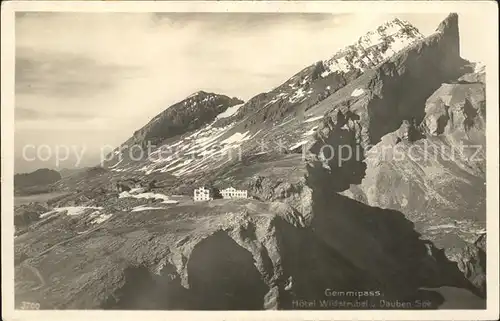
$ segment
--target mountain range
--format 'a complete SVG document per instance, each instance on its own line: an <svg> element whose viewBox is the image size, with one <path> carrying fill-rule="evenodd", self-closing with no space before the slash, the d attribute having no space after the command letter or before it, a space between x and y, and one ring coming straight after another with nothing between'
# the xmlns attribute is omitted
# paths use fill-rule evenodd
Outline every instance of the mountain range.
<svg viewBox="0 0 500 321"><path fill-rule="evenodd" d="M458 14L451 14L427 37L406 21L394 19L365 34L348 47L297 72L284 83L245 102L235 97L200 91L165 109L110 154L102 166L62 177L51 188L67 194L48 202L35 219L21 220L16 229L16 302L35 301L47 308L130 309L298 309L298 300L325 300L325 288L333 288L356 309L349 293L356 290L367 303L366 308L381 308L380 300L429 301L429 308L484 308L486 292L485 123L486 118L485 67L461 58ZM252 198L192 203L193 189L208 185L222 189L231 186L248 191ZM115 188L128 185L128 192Z"/></svg>

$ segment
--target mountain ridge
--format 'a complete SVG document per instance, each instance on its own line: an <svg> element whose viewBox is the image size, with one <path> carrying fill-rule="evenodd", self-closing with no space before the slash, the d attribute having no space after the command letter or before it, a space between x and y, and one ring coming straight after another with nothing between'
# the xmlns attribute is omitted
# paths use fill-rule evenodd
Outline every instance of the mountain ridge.
<svg viewBox="0 0 500 321"><path fill-rule="evenodd" d="M294 80L301 76L300 84L307 83L308 76L314 80L319 77L324 78L333 73L340 71L347 75L356 77L366 69L358 67L358 63L368 56L369 62L363 62L366 67L373 67L389 57L381 55L389 50L393 50L393 54L402 47L392 48L391 44L398 40L403 44L403 47L411 42L423 37L416 28L407 22L396 18L382 24L374 31L367 32L364 36L360 37L354 44L341 49L330 58L325 59L307 67L273 90L280 89L287 86L291 87L298 86L299 83ZM174 104L153 118L145 127L151 126L151 123L169 113L166 111L199 96L220 95L199 90L179 102ZM253 112L254 101L257 100L259 104L262 104L260 97L268 95L268 93L262 93L254 96L247 102L239 101L244 104L233 117L243 117L246 112ZM350 59L344 61L344 66L349 65L351 69L347 71L345 67L335 70L332 67L338 62L336 61L350 54L359 57L353 63ZM141 137L143 129L139 129L124 144L136 143L137 139L131 139L137 136ZM300 100L304 94L296 91L295 94L288 98L291 103ZM332 94L331 88L326 89L321 95ZM383 46L384 51L370 50L371 48ZM268 99L267 104L271 105L274 103L273 99ZM286 94L280 93L278 97L291 96ZM385 30L390 30L390 34L385 34ZM370 44L366 49L363 45ZM399 36L394 39L394 34ZM377 39L376 43L370 42ZM380 55L373 54L378 52Z"/></svg>
<svg viewBox="0 0 500 321"><path fill-rule="evenodd" d="M230 98L229 96L202 91L200 90L169 107L154 117L144 126L140 129L134 132L133 136L126 141L123 145L132 145L136 144L144 146L145 141L150 141L155 145L163 140L198 128L215 119L217 115L223 112L228 108L244 102L236 97Z"/></svg>

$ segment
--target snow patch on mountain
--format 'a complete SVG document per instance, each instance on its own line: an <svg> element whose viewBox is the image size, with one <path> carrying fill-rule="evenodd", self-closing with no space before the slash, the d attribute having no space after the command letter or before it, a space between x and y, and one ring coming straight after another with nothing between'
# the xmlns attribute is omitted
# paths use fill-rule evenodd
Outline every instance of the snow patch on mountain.
<svg viewBox="0 0 500 321"><path fill-rule="evenodd" d="M242 143L251 139L252 137L249 131L243 132L245 133L237 132L217 143L217 149L212 148L208 149L194 151L197 155L186 164L186 162L175 171L168 171L175 176L181 176L192 173L196 171L206 169L213 160L214 156L221 156L228 161L232 159L241 153L240 147Z"/></svg>
<svg viewBox="0 0 500 321"><path fill-rule="evenodd" d="M201 92L202 91L198 91L192 94L187 97L188 99L191 98L192 98L200 94Z"/></svg>
<svg viewBox="0 0 500 321"><path fill-rule="evenodd" d="M357 97L363 94L364 92L364 90L360 88L358 88L354 90L353 91L351 95L353 97Z"/></svg>
<svg viewBox="0 0 500 321"><path fill-rule="evenodd" d="M216 119L218 119L227 118L232 116L238 112L238 110L245 104L240 104L230 107L216 117Z"/></svg>
<svg viewBox="0 0 500 321"><path fill-rule="evenodd" d="M52 210L48 212L44 213L40 215L40 218L42 218L53 215L54 214L58 214L66 212L67 216L73 216L80 215L84 213L89 210L102 210L102 207L97 207L77 206L71 206L67 207L63 207L55 208Z"/></svg>

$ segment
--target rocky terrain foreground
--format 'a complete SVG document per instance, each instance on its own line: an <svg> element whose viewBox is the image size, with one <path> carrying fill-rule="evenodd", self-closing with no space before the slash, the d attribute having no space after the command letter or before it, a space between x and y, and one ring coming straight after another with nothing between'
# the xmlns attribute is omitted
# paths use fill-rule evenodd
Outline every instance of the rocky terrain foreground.
<svg viewBox="0 0 500 321"><path fill-rule="evenodd" d="M396 19L379 27L332 57L305 68L283 84L244 103L240 99L198 91L159 115L110 154L103 167L91 168L63 177L50 187L62 194L44 203L25 204L16 208L15 265L16 307L26 302L38 302L41 309L337 309L373 309L402 308L393 302L411 303L411 308L485 308L486 285L485 134L485 68L460 57L458 15L450 14L437 28L435 33L425 38L409 23ZM193 189L204 185L247 189L251 198L192 202ZM156 147L149 156L138 160L129 153L131 144L144 146L152 139ZM334 305L333 300L343 301L343 305Z"/></svg>

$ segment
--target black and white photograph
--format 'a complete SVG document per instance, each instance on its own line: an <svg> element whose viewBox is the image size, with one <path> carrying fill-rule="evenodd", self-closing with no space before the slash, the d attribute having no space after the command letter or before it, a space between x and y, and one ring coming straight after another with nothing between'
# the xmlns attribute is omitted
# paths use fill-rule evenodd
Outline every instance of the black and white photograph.
<svg viewBox="0 0 500 321"><path fill-rule="evenodd" d="M10 27L13 44L2 43L2 67L6 64L4 48L10 46L12 99L2 102L2 204L8 196L10 207L2 206L2 240L9 238L12 257L7 260L2 252L2 266L12 266L12 310L259 311L395 311L415 313L446 310L498 311L498 276L498 203L489 196L498 193L498 38L498 20L495 2L437 10L391 9L387 4L371 11L360 1L354 9L307 10L267 9L226 10L222 0L214 10L171 9L146 11L120 10L118 0L113 2L117 10L61 10L14 10ZM8 73L2 68L2 82Z"/></svg>

